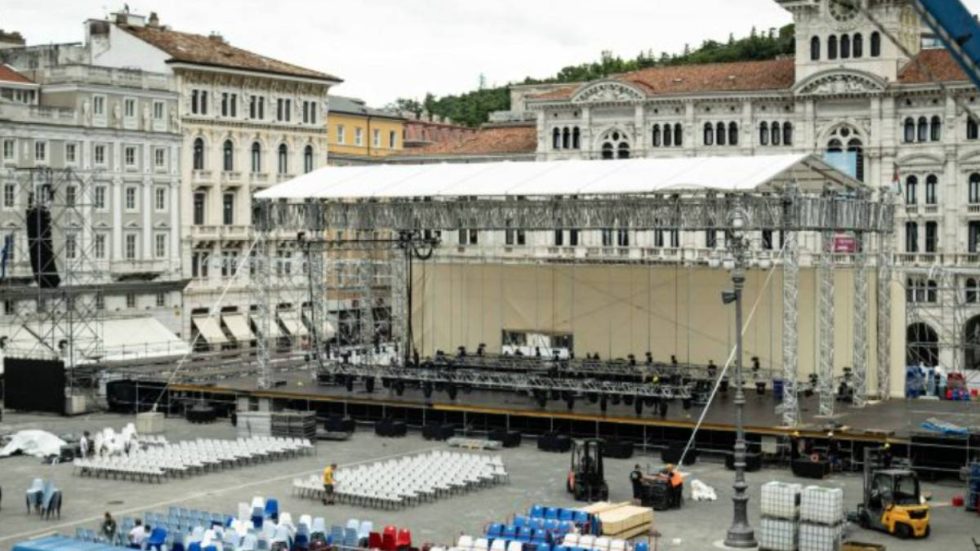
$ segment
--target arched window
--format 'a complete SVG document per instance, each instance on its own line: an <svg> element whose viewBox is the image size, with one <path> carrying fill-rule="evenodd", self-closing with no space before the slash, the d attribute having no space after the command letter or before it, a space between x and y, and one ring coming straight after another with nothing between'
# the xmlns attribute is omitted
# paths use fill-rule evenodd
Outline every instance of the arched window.
<svg viewBox="0 0 980 551"><path fill-rule="evenodd" d="M793 145L793 127L791 123L785 122L783 125L783 144L787 146Z"/></svg>
<svg viewBox="0 0 980 551"><path fill-rule="evenodd" d="M223 145L223 170L227 172L234 170L234 153L233 144L230 140L226 140Z"/></svg>
<svg viewBox="0 0 980 551"><path fill-rule="evenodd" d="M810 59L813 61L819 61L820 57L821 42L819 37L813 36L810 42Z"/></svg>
<svg viewBox="0 0 980 551"><path fill-rule="evenodd" d="M617 159L630 159L630 149L629 144L624 142L619 144L617 154Z"/></svg>
<svg viewBox="0 0 980 551"><path fill-rule="evenodd" d="M704 128L704 133L703 140L705 146L710 146L714 144L714 131L713 127L711 123L705 123Z"/></svg>
<svg viewBox="0 0 980 551"><path fill-rule="evenodd" d="M930 141L940 141L942 134L942 122L940 116L933 116L930 122Z"/></svg>
<svg viewBox="0 0 980 551"><path fill-rule="evenodd" d="M553 129L553 149L557 150L560 149L561 143L561 130L557 127Z"/></svg>
<svg viewBox="0 0 980 551"><path fill-rule="evenodd" d="M851 44L850 35L845 34L840 37L840 55L842 59L846 59L850 58L851 52Z"/></svg>
<svg viewBox="0 0 980 551"><path fill-rule="evenodd" d="M907 143L911 143L915 141L915 121L910 117L905 119L904 126L904 141Z"/></svg>
<svg viewBox="0 0 980 551"><path fill-rule="evenodd" d="M670 124L665 124L663 127L663 144L665 147L669 147L673 144L672 127Z"/></svg>
<svg viewBox="0 0 980 551"><path fill-rule="evenodd" d="M861 58L863 55L863 37L861 33L857 33L853 36L852 43L852 58Z"/></svg>
<svg viewBox="0 0 980 551"><path fill-rule="evenodd" d="M779 146L781 142L781 128L779 122L773 122L771 126L771 142L773 146Z"/></svg>
<svg viewBox="0 0 980 551"><path fill-rule="evenodd" d="M562 132L562 149L570 149L570 142L571 138L570 133L570 129L567 127L565 127Z"/></svg>
<svg viewBox="0 0 980 551"><path fill-rule="evenodd" d="M864 166L863 145L859 139L853 138L848 142L847 151L855 155L855 177L860 181L864 182Z"/></svg>
<svg viewBox="0 0 980 551"><path fill-rule="evenodd" d="M204 143L202 138L198 138L194 140L193 147L193 170L204 170Z"/></svg>
<svg viewBox="0 0 980 551"><path fill-rule="evenodd" d="M675 146L683 146L682 133L682 126L679 122L674 125L674 142Z"/></svg>
<svg viewBox="0 0 980 551"><path fill-rule="evenodd" d="M652 131L652 147L659 147L661 144L661 129L659 124L654 124Z"/></svg>
<svg viewBox="0 0 980 551"><path fill-rule="evenodd" d="M925 195L924 199L926 205L937 205L938 177L933 174L927 176L924 189Z"/></svg>
<svg viewBox="0 0 980 551"><path fill-rule="evenodd" d="M828 59L832 60L837 59L838 55L838 40L835 35L831 35L828 39Z"/></svg>
<svg viewBox="0 0 980 551"><path fill-rule="evenodd" d="M916 176L911 175L906 178L905 201L907 205L915 205L917 202L917 192L918 180Z"/></svg>
<svg viewBox="0 0 980 551"><path fill-rule="evenodd" d="M760 145L765 146L769 144L769 130L767 122L761 122L759 128L759 141Z"/></svg>
<svg viewBox="0 0 980 551"><path fill-rule="evenodd" d="M843 151L843 146L839 139L834 138L828 142L828 152L839 152Z"/></svg>
<svg viewBox="0 0 980 551"><path fill-rule="evenodd" d="M876 31L871 34L870 43L870 53L871 57L879 57L881 54L881 37L879 32Z"/></svg>
<svg viewBox="0 0 980 551"><path fill-rule="evenodd" d="M969 176L968 187L968 203L972 205L980 204L980 173L973 173Z"/></svg>
<svg viewBox="0 0 980 551"><path fill-rule="evenodd" d="M261 163L261 146L259 142L253 142L251 149L251 173L260 173L262 170Z"/></svg>
<svg viewBox="0 0 980 551"><path fill-rule="evenodd" d="M978 286L978 280L972 278L966 279L965 288L965 301L968 303L975 303L980 302L980 286Z"/></svg>
<svg viewBox="0 0 980 551"><path fill-rule="evenodd" d="M576 149L580 149L580 130L577 126L573 128L572 135L572 148L578 150Z"/></svg>
<svg viewBox="0 0 980 551"><path fill-rule="evenodd" d="M280 144L277 151L277 170L279 175L284 175L288 173L288 149L286 144Z"/></svg>
<svg viewBox="0 0 980 551"><path fill-rule="evenodd" d="M307 145L304 149L304 173L312 172L314 166L313 149L312 145Z"/></svg>
<svg viewBox="0 0 980 551"><path fill-rule="evenodd" d="M722 146L726 145L727 140L726 127L725 123L719 121L716 125L716 132L715 141L718 146Z"/></svg>
<svg viewBox="0 0 980 551"><path fill-rule="evenodd" d="M613 144L607 142L602 145L602 150L601 154L603 160L609 160L614 158Z"/></svg>
<svg viewBox="0 0 980 551"><path fill-rule="evenodd" d="M728 125L728 143L733 146L738 145L738 125L734 122L730 122Z"/></svg>
<svg viewBox="0 0 980 551"><path fill-rule="evenodd" d="M925 117L921 117L918 119L917 134L917 142L923 142L927 141L929 132L928 125L928 121Z"/></svg>
<svg viewBox="0 0 980 551"><path fill-rule="evenodd" d="M967 127L966 138L969 140L976 140L980 135L980 125L976 119L968 114L967 115Z"/></svg>

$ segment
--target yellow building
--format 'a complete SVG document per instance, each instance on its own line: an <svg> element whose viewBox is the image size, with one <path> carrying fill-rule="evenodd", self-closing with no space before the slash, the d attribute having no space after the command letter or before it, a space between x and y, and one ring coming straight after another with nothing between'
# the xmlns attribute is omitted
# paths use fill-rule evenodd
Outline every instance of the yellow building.
<svg viewBox="0 0 980 551"><path fill-rule="evenodd" d="M328 165L340 166L382 162L386 156L402 152L403 148L405 119L395 112L381 110L368 107L362 100L340 96L329 96L327 124L328 130L329 156Z"/></svg>

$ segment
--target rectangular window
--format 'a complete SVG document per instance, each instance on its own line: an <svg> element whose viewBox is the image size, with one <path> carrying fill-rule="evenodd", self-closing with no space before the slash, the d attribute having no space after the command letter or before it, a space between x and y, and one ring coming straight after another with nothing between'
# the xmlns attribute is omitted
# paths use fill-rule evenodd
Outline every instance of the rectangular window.
<svg viewBox="0 0 980 551"><path fill-rule="evenodd" d="M124 116L127 118L134 118L136 115L136 100L131 98L126 98L124 101Z"/></svg>
<svg viewBox="0 0 980 551"><path fill-rule="evenodd" d="M208 92L204 90L200 90L200 113L204 115L208 114Z"/></svg>
<svg viewBox="0 0 980 551"><path fill-rule="evenodd" d="M75 207L77 199L77 186L71 185L65 188L65 202L67 207Z"/></svg>
<svg viewBox="0 0 980 551"><path fill-rule="evenodd" d="M126 296L126 307L130 309L136 308L136 295L133 293L128 293Z"/></svg>
<svg viewBox="0 0 980 551"><path fill-rule="evenodd" d="M345 144L345 128L343 124L337 125L336 130L336 139L338 144Z"/></svg>
<svg viewBox="0 0 980 551"><path fill-rule="evenodd" d="M106 145L96 145L93 150L94 162L97 165L106 165Z"/></svg>
<svg viewBox="0 0 980 551"><path fill-rule="evenodd" d="M230 117L234 118L237 117L237 94L234 93L230 95Z"/></svg>
<svg viewBox="0 0 980 551"><path fill-rule="evenodd" d="M905 224L906 240L906 252L911 253L918 252L918 225L914 222L908 222Z"/></svg>
<svg viewBox="0 0 980 551"><path fill-rule="evenodd" d="M773 250L773 230L766 230L762 230L761 248L764 250Z"/></svg>
<svg viewBox="0 0 980 551"><path fill-rule="evenodd" d="M156 306L159 308L166 307L166 294L164 293L157 293L156 296Z"/></svg>
<svg viewBox="0 0 980 551"><path fill-rule="evenodd" d="M261 96L260 95L258 102L258 119L260 120L264 120L264 110L265 98Z"/></svg>
<svg viewBox="0 0 980 551"><path fill-rule="evenodd" d="M125 243L124 251L125 259L130 260L135 260L137 252L136 245L137 247L137 238L136 234L132 233L127 233L125 237L124 245Z"/></svg>
<svg viewBox="0 0 980 551"><path fill-rule="evenodd" d="M286 99L284 103L285 105L285 121L290 123L291 119L291 99Z"/></svg>
<svg viewBox="0 0 980 551"><path fill-rule="evenodd" d="M359 146L363 145L363 129L359 127L355 129L355 145Z"/></svg>
<svg viewBox="0 0 980 551"><path fill-rule="evenodd" d="M938 224L934 221L928 221L925 226L925 253L937 253L938 237Z"/></svg>
<svg viewBox="0 0 980 551"><path fill-rule="evenodd" d="M4 185L3 192L3 208L15 208L16 190L15 184L9 183Z"/></svg>
<svg viewBox="0 0 980 551"><path fill-rule="evenodd" d="M106 100L105 96L95 95L93 98L93 114L97 116L104 116L106 112L105 107Z"/></svg>
<svg viewBox="0 0 980 551"><path fill-rule="evenodd" d="M705 248L717 248L717 230L710 229L705 231Z"/></svg>
<svg viewBox="0 0 980 551"><path fill-rule="evenodd" d="M94 194L94 205L96 209L103 210L106 208L106 195L107 187L101 185L95 187Z"/></svg>
<svg viewBox="0 0 980 551"><path fill-rule="evenodd" d="M257 119L257 96L251 95L249 98L249 119Z"/></svg>
<svg viewBox="0 0 980 551"><path fill-rule="evenodd" d="M228 92L223 92L221 96L221 116L228 116Z"/></svg>
<svg viewBox="0 0 980 551"><path fill-rule="evenodd" d="M380 147L380 130L375 128L372 132L372 143L373 147L378 148Z"/></svg>
<svg viewBox="0 0 980 551"><path fill-rule="evenodd" d="M94 254L96 259L106 259L106 247L107 235L104 233L96 233L94 237Z"/></svg>
<svg viewBox="0 0 980 551"><path fill-rule="evenodd" d="M136 199L137 191L136 187L130 186L125 189L125 206L126 210L131 211L136 210Z"/></svg>
<svg viewBox="0 0 980 551"><path fill-rule="evenodd" d="M165 211L167 207L167 188L158 186L155 190L155 209L158 211Z"/></svg>
<svg viewBox="0 0 980 551"><path fill-rule="evenodd" d="M564 231L559 229L554 231L554 246L564 246Z"/></svg>
<svg viewBox="0 0 980 551"><path fill-rule="evenodd" d="M160 101L154 101L153 106L153 119L159 121L165 119L165 106L164 102Z"/></svg>
<svg viewBox="0 0 980 551"><path fill-rule="evenodd" d="M660 248L664 248L664 230L654 230L654 247Z"/></svg>
<svg viewBox="0 0 980 551"><path fill-rule="evenodd" d="M132 146L128 146L124 148L124 162L127 167L134 167L136 164L136 148Z"/></svg>
<svg viewBox="0 0 980 551"><path fill-rule="evenodd" d="M156 148L154 151L154 161L155 167L160 168L165 168L166 164L166 150L163 148Z"/></svg>
<svg viewBox="0 0 980 551"><path fill-rule="evenodd" d="M65 143L65 162L71 164L75 164L77 157L77 145L74 143Z"/></svg>
<svg viewBox="0 0 980 551"><path fill-rule="evenodd" d="M165 233L157 233L155 236L154 249L154 253L156 258L165 258L167 255L167 243L168 235Z"/></svg>
<svg viewBox="0 0 980 551"><path fill-rule="evenodd" d="M968 224L968 251L971 253L975 253L980 252L980 221L970 221Z"/></svg>
<svg viewBox="0 0 980 551"><path fill-rule="evenodd" d="M277 117L277 121L281 122L285 120L285 100L282 98L277 98L277 111L276 109Z"/></svg>
<svg viewBox="0 0 980 551"><path fill-rule="evenodd" d="M670 230L670 247L675 248L679 248L679 230L675 229Z"/></svg>
<svg viewBox="0 0 980 551"><path fill-rule="evenodd" d="M579 229L569 229L569 246L579 246Z"/></svg>
<svg viewBox="0 0 980 551"><path fill-rule="evenodd" d="M223 198L222 213L224 225L230 225L234 224L234 193L224 193Z"/></svg>
<svg viewBox="0 0 980 551"><path fill-rule="evenodd" d="M613 242L613 229L601 229L601 243L603 247L611 247Z"/></svg>
<svg viewBox="0 0 980 551"><path fill-rule="evenodd" d="M629 230L625 229L620 229L617 233L617 246L622 247L628 247L630 242L629 235Z"/></svg>
<svg viewBox="0 0 980 551"><path fill-rule="evenodd" d="M47 150L47 142L41 141L35 141L35 162L46 162L47 158L46 154Z"/></svg>
<svg viewBox="0 0 980 551"><path fill-rule="evenodd" d="M203 192L194 193L193 206L193 223L196 225L201 225L205 224L205 204L206 194Z"/></svg>
<svg viewBox="0 0 980 551"><path fill-rule="evenodd" d="M71 259L75 259L77 255L77 236L73 233L68 233L65 237L65 254L66 258Z"/></svg>
<svg viewBox="0 0 980 551"><path fill-rule="evenodd" d="M394 131L389 131L388 147L391 149L395 149L396 147L396 132Z"/></svg>
<svg viewBox="0 0 980 551"><path fill-rule="evenodd" d="M15 160L15 146L16 142L12 139L4 139L3 142L3 149L2 154L3 156L3 160Z"/></svg>
<svg viewBox="0 0 980 551"><path fill-rule="evenodd" d="M199 90L192 90L191 95L191 113L195 114L199 113Z"/></svg>

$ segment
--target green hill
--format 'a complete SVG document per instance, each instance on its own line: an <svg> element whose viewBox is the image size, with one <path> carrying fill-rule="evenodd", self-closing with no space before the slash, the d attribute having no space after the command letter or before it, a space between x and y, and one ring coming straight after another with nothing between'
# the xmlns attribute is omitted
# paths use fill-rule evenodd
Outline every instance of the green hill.
<svg viewBox="0 0 980 551"><path fill-rule="evenodd" d="M773 59L779 56L791 55L795 52L794 25L788 25L779 29L760 34L753 28L749 36L737 39L732 35L726 43L709 40L705 41L696 49L685 48L684 52L673 55L665 51L655 56L652 51L642 52L633 59L625 59L604 51L598 61L565 67L552 77L541 79L528 77L520 84L577 82L601 79L610 75L658 66ZM420 113L424 110L469 126L479 126L487 121L490 112L510 109L509 85L475 90L462 94L437 97L429 93L423 100L399 98L389 107Z"/></svg>

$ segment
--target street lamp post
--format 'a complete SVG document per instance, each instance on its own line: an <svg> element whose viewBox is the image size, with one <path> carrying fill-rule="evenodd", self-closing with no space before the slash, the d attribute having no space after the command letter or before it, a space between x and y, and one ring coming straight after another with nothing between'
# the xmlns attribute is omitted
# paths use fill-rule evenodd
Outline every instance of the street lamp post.
<svg viewBox="0 0 980 551"><path fill-rule="evenodd" d="M747 448L745 438L743 415L745 401L743 372L742 305L742 293L745 281L745 270L749 244L744 234L745 214L738 208L732 215L730 221L731 228L726 240L726 246L730 255L725 261L725 267L731 271L733 290L723 292L723 300L725 304L735 302L736 345L735 370L735 411L736 439L734 447L734 466L735 474L733 502L734 514L733 521L727 532L724 542L725 546L733 548L752 548L757 547L754 531L748 521L748 485L745 479L746 457Z"/></svg>

